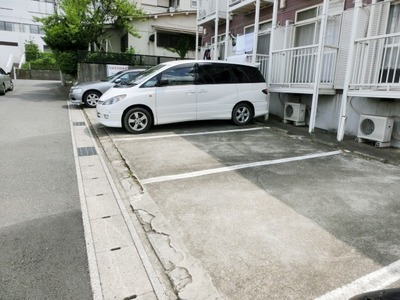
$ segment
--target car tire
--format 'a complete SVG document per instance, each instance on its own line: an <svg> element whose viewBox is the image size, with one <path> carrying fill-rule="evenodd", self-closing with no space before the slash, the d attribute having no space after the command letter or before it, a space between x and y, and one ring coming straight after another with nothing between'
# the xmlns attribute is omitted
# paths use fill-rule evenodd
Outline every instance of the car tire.
<svg viewBox="0 0 400 300"><path fill-rule="evenodd" d="M0 95L5 95L6 91L5 86L3 83L0 87Z"/></svg>
<svg viewBox="0 0 400 300"><path fill-rule="evenodd" d="M137 134L139 134L147 132L150 128L152 124L152 117L148 110L143 108L137 107L138 108L133 108L128 111L128 112L124 114L123 119L123 125L124 129L130 133Z"/></svg>
<svg viewBox="0 0 400 300"><path fill-rule="evenodd" d="M98 101L102 94L101 93L97 91L91 90L92 91L87 91L83 96L83 101L86 107L92 108L96 107Z"/></svg>
<svg viewBox="0 0 400 300"><path fill-rule="evenodd" d="M234 108L232 112L232 120L234 124L239 125L245 125L251 122L253 118L253 113L252 109L250 105L246 103L238 103Z"/></svg>
<svg viewBox="0 0 400 300"><path fill-rule="evenodd" d="M9 91L13 91L14 85L12 81L11 80L10 85Z"/></svg>

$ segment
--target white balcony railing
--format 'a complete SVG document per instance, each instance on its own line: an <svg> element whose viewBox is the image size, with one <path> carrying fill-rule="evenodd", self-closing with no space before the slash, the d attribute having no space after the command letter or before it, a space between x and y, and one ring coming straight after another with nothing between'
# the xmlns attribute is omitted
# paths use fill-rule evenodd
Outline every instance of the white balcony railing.
<svg viewBox="0 0 400 300"><path fill-rule="evenodd" d="M349 89L354 90L381 90L383 91L400 90L400 33L386 35L359 39L355 43L355 57L354 64L352 69L353 71L349 85Z"/></svg>
<svg viewBox="0 0 400 300"><path fill-rule="evenodd" d="M272 52L272 68L270 83L273 86L286 87L290 87L294 86L299 87L303 86L309 88L315 83L315 75L317 60L318 45L312 45L310 46L299 47L275 51ZM324 46L323 53L322 70L320 80L320 84L322 88L326 88L333 89L334 76L335 72L338 50L336 47Z"/></svg>

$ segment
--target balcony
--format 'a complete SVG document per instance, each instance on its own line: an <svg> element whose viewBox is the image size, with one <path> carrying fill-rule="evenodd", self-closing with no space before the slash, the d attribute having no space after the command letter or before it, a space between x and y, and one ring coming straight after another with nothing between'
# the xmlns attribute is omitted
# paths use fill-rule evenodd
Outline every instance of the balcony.
<svg viewBox="0 0 400 300"><path fill-rule="evenodd" d="M275 51L272 52L272 66L270 82L270 88L271 92L296 93L312 94L315 82L315 75L317 60L318 44L309 46L299 47ZM324 46L323 53L322 70L320 78L319 94L331 95L335 94L334 85L334 78L337 58L338 48L328 46Z"/></svg>
<svg viewBox="0 0 400 300"><path fill-rule="evenodd" d="M204 0L198 3L199 8L198 6L197 24L200 25L205 25L209 23L215 22L215 18L216 20L217 16L221 23L222 21L223 23L226 18L226 14L227 0Z"/></svg>
<svg viewBox="0 0 400 300"><path fill-rule="evenodd" d="M253 0L228 0L229 6L228 11L233 13L240 14L244 14L249 13L255 10L255 1ZM273 0L260 0L260 9L267 6L272 5L273 5Z"/></svg>
<svg viewBox="0 0 400 300"><path fill-rule="evenodd" d="M353 72L349 84L348 96L387 98L399 98L400 90L400 33L391 34L359 39L355 40L355 58L353 64Z"/></svg>

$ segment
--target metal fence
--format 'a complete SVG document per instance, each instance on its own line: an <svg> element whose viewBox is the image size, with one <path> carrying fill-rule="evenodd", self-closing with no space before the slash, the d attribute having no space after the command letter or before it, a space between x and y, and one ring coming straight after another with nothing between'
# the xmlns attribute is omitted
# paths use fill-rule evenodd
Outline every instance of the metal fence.
<svg viewBox="0 0 400 300"><path fill-rule="evenodd" d="M79 51L78 54L78 63L105 64L114 64L136 66L151 66L159 64L164 62L176 60L180 60L180 58L174 57L145 55L124 53L101 52Z"/></svg>

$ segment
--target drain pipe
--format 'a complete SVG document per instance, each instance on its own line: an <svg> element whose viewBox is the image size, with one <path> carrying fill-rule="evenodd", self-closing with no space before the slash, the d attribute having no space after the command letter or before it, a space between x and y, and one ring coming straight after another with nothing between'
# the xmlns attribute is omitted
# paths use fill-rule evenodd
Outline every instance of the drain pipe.
<svg viewBox="0 0 400 300"><path fill-rule="evenodd" d="M252 64L256 64L257 47L258 39L259 25L260 7L260 0L256 0L255 5L256 5L255 16L254 28L253 37L253 43L252 60Z"/></svg>
<svg viewBox="0 0 400 300"><path fill-rule="evenodd" d="M217 60L218 58L218 34L219 16L219 0L217 0L216 3L216 12L215 23L214 40L214 47L213 56L213 60Z"/></svg>
<svg viewBox="0 0 400 300"><path fill-rule="evenodd" d="M277 27L278 4L278 0L274 0L273 7L272 22L272 26L270 36L270 44L268 62L268 75L266 79L268 86L269 90L270 88L272 72L272 55L274 40L275 35L275 31Z"/></svg>
<svg viewBox="0 0 400 300"><path fill-rule="evenodd" d="M224 60L227 60L228 55L229 37L230 18L229 5L229 1L227 1L226 10L226 22L225 37L225 41L224 56Z"/></svg>
<svg viewBox="0 0 400 300"><path fill-rule="evenodd" d="M323 5L321 17L320 31L318 47L317 54L317 58L315 74L314 85L313 95L311 107L311 112L309 128L309 133L314 132L318 102L320 81L322 69L324 53L325 35L327 24L327 17L329 5L329 0L324 0Z"/></svg>
<svg viewBox="0 0 400 300"><path fill-rule="evenodd" d="M347 99L349 87L350 82L352 74L352 68L354 64L355 53L354 48L355 50L355 42L357 29L357 25L359 20L360 11L362 6L362 0L355 0L355 7L354 11L353 24L350 39L349 52L346 69L346 73L344 83L344 90L343 90L341 106L340 111L340 115L338 127L337 138L338 141L342 141L344 137L345 128L347 116L347 106L348 102Z"/></svg>

